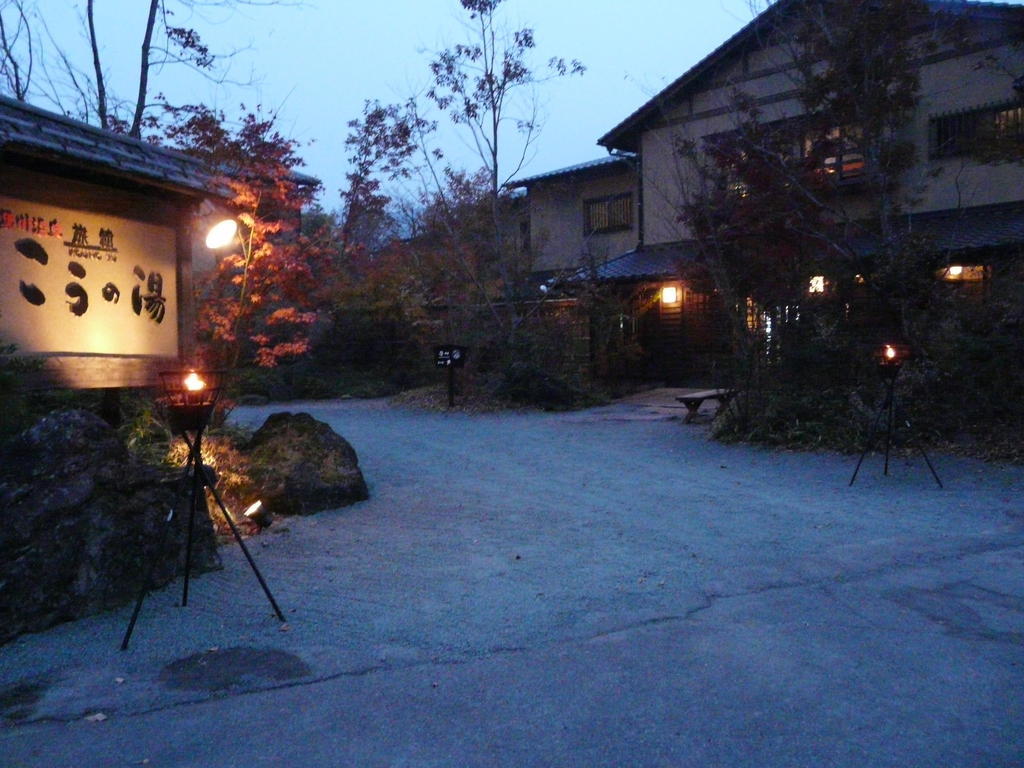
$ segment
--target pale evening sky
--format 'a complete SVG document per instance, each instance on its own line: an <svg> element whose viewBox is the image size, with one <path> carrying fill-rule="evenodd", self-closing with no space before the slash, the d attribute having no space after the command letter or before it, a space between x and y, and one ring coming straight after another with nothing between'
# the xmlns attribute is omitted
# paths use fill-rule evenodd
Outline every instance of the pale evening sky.
<svg viewBox="0 0 1024 768"><path fill-rule="evenodd" d="M298 6L242 7L232 15L215 9L204 11L204 18L175 17L173 24L195 27L214 51L244 47L232 62L231 77L244 81L257 78L254 86L214 85L182 69L169 68L155 76L152 92L164 91L175 101L204 101L232 113L240 102L279 111L281 130L301 142L306 171L324 181L323 204L329 209L338 206L338 189L344 182L346 122L360 115L364 99L396 102L427 88L431 53L464 39L458 0L309 0ZM510 24L532 26L537 42L535 61L540 65L552 56L580 59L587 67L586 75L548 82L538 90L545 127L519 176L544 172L606 155L595 140L732 35L752 18L751 0L506 0L502 9ZM97 28L114 91L129 97L134 91L138 55L148 3L138 0L96 0ZM71 0L38 0L51 31L86 69L90 63L81 15L84 3ZM454 165L479 166L457 137L447 133L441 141Z"/></svg>

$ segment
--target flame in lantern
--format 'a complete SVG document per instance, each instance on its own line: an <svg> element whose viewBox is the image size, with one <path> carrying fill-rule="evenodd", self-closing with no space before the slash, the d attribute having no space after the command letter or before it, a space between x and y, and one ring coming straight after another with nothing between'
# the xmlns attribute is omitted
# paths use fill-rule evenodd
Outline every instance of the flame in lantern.
<svg viewBox="0 0 1024 768"><path fill-rule="evenodd" d="M183 382L185 387L188 391L195 392L203 390L206 386L206 382L201 379L195 372L190 372L185 378Z"/></svg>

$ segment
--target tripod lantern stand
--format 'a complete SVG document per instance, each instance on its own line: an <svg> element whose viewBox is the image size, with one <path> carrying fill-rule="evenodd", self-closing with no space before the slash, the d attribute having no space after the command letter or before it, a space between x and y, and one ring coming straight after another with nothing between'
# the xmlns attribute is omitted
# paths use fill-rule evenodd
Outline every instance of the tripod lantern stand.
<svg viewBox="0 0 1024 768"><path fill-rule="evenodd" d="M189 371L160 372L162 400L172 431L182 437L189 450L182 481L189 483L189 516L187 524L186 550L183 591L181 605L187 607L196 512L201 507L205 510L205 491L209 490L268 599L278 619L283 623L285 618L250 553L236 525L215 486L212 471L204 464L201 451L203 432L207 426L223 386L224 375L222 371ZM168 532L176 513L173 506L166 519L160 545L156 552L144 581L121 645L121 650L126 650L144 600L151 588L157 559L164 554Z"/></svg>
<svg viewBox="0 0 1024 768"><path fill-rule="evenodd" d="M848 486L853 485L864 459L873 446L878 432L879 423L884 415L886 419L884 443L884 475L888 476L890 449L893 442L893 436L896 419L896 410L895 383L905 361L911 358L910 351L906 346L895 344L885 344L875 352L877 369L885 384L885 396L873 420L864 449L859 458ZM922 446L916 445L917 449L924 459L933 477L940 488L944 487ZM904 423L909 427L909 422Z"/></svg>

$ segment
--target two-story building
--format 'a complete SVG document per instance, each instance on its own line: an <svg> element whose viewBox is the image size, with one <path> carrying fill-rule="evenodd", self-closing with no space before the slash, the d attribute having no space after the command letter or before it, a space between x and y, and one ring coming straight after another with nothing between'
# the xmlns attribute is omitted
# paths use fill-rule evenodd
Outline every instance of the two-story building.
<svg viewBox="0 0 1024 768"><path fill-rule="evenodd" d="M713 286L683 279L699 248L680 213L695 182L678 156L681 141L700 147L705 139L735 131L738 121L737 93L756 106L765 122L795 120L804 110L794 72L792 41L785 37L784 14L801 0L779 0L713 52L597 140L610 153L608 158L521 180L529 199L531 241L537 269L550 276L574 273L621 286L628 305L625 324L644 350L645 363L636 370L644 377L674 383L708 382L715 357L726 348ZM991 277L993 261L1017 256L1024 241L1024 168L1019 161L990 162L971 151L977 138L991 136L1024 141L1024 7L1007 3L928 0L931 16L919 20L920 35L935 38L915 60L920 84L913 116L899 131L915 147L915 162L900 180L900 228L925 233L945 256L946 268L936 273L936 280L980 284ZM865 162L853 141L829 160L827 171L852 189L842 202L849 212L864 206L855 188ZM958 23L956 40L934 34L939 17ZM821 275L808 275L808 291L820 290L827 281Z"/></svg>

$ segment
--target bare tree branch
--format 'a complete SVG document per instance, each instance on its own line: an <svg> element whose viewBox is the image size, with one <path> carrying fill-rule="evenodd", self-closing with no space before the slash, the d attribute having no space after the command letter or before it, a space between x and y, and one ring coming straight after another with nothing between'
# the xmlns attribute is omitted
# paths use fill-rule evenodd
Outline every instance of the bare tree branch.
<svg viewBox="0 0 1024 768"><path fill-rule="evenodd" d="M22 0L13 0L0 8L0 71L8 88L17 100L25 101L30 87L33 64L33 38L28 17ZM10 33L4 19L4 12L8 6L13 6L17 19L14 31ZM23 35L25 40L24 64L22 60L22 55L17 49Z"/></svg>

